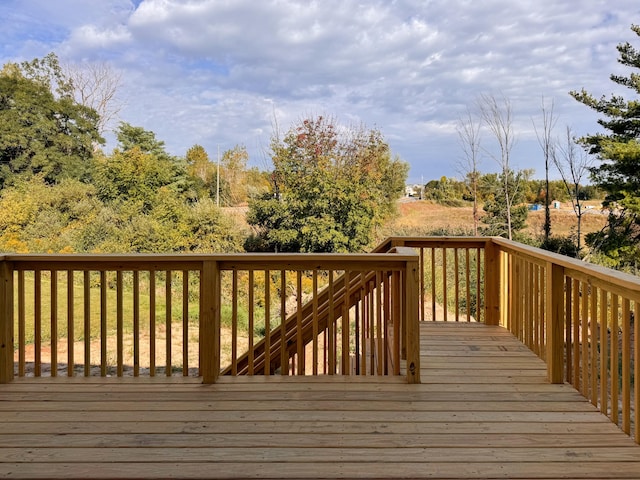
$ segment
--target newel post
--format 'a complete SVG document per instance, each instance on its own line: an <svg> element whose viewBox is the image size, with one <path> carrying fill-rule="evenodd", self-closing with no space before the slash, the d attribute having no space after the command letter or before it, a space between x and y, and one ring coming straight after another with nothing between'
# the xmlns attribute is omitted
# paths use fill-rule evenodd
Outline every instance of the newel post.
<svg viewBox="0 0 640 480"><path fill-rule="evenodd" d="M406 371L408 383L420 383L420 342L419 319L419 301L420 297L419 268L419 257L413 250L405 247L397 247L395 252L404 254L409 253L415 258L407 261L404 274L405 283L404 294L404 304L402 321L406 348Z"/></svg>
<svg viewBox="0 0 640 480"><path fill-rule="evenodd" d="M500 308L503 292L506 286L502 277L501 258L502 254L501 249L489 238L485 245L484 251L485 261L484 269L485 293L485 325L501 325L501 316L503 313Z"/></svg>
<svg viewBox="0 0 640 480"><path fill-rule="evenodd" d="M220 297L221 293L220 284L220 272L218 264L214 259L203 262L200 283L200 328L199 332L200 358L200 373L203 378L203 383L208 384L215 383L220 373Z"/></svg>
<svg viewBox="0 0 640 480"><path fill-rule="evenodd" d="M14 379L14 373L13 350L14 350L13 335L14 322L13 317L13 275L9 263L4 259L0 261L0 384L8 383Z"/></svg>
<svg viewBox="0 0 640 480"><path fill-rule="evenodd" d="M546 358L548 382L556 384L563 383L564 377L564 268L549 261L546 266Z"/></svg>

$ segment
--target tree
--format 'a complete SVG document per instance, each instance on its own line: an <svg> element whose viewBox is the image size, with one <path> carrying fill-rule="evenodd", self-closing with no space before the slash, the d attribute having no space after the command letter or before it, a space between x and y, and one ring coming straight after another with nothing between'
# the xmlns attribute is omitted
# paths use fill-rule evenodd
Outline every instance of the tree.
<svg viewBox="0 0 640 480"><path fill-rule="evenodd" d="M215 191L216 171L216 166L211 163L207 151L200 145L196 144L187 151L185 159L187 172L193 180L197 198L201 199L209 198L217 193Z"/></svg>
<svg viewBox="0 0 640 480"><path fill-rule="evenodd" d="M492 216L495 207L500 206L504 210L497 218L504 218L506 229L505 234L508 239L512 239L514 228L512 224L512 214L517 205L519 194L520 182L524 176L519 173L514 173L511 167L511 153L515 143L515 136L513 130L513 123L511 102L504 95L499 101L494 95L481 95L478 101L481 117L498 145L498 154L489 152L499 164L501 172L499 178L502 182L500 190L503 199L491 205L487 212Z"/></svg>
<svg viewBox="0 0 640 480"><path fill-rule="evenodd" d="M105 142L99 135L97 127L99 117L95 111L76 102L68 92L68 85L59 70L55 57L26 63L21 66L14 64L6 64L0 73L0 188L11 182L16 175L42 174L47 182L54 183L63 178L76 178L87 179L90 173L95 144Z"/></svg>
<svg viewBox="0 0 640 480"><path fill-rule="evenodd" d="M246 202L248 197L247 180L247 164L249 157L247 150L244 146L237 145L232 149L225 151L221 158L221 187L222 197L225 205L231 206L235 206Z"/></svg>
<svg viewBox="0 0 640 480"><path fill-rule="evenodd" d="M607 257L610 265L619 268L636 268L640 252L640 100L640 74L631 72L629 76L611 75L610 79L616 84L630 89L635 97L631 100L625 100L622 96L612 95L608 98L604 96L598 99L583 90L569 92L575 99L604 116L598 122L607 132L584 136L580 141L590 153L596 156L600 163L591 169L592 180L607 193L605 205L609 207L610 211L608 228L599 233L590 235L586 239L587 243ZM640 51L632 46L628 41L617 46L620 64L633 68L640 68ZM640 37L640 26L632 25L631 30Z"/></svg>
<svg viewBox="0 0 640 480"><path fill-rule="evenodd" d="M564 141L559 147L559 155L554 155L553 160L560 173L568 194L571 200L573 209L577 219L576 244L576 251L578 255L581 249L582 225L582 217L584 213L584 202L581 193L582 188L581 184L588 174L592 163L591 158L583 151L578 149L570 127L567 126Z"/></svg>
<svg viewBox="0 0 640 480"><path fill-rule="evenodd" d="M272 138L271 149L274 168L271 177L271 189L266 195L250 201L247 221L256 228L256 235L249 243L256 249L276 251L335 252L361 251L371 242L373 230L394 211L396 201L403 193L408 167L404 162L392 158L388 146L379 131L360 128L342 128L332 119L320 116L304 120L298 125L291 128L282 140L276 135Z"/></svg>
<svg viewBox="0 0 640 480"><path fill-rule="evenodd" d="M553 132L557 119L554 114L554 104L553 99L548 107L543 96L541 106L542 123L539 129L534 120L533 124L538 142L542 150L545 163L545 192L544 201L545 211L544 234L544 241L548 242L550 237L551 229L550 200L549 169L555 157L555 143L553 139Z"/></svg>
<svg viewBox="0 0 640 480"><path fill-rule="evenodd" d="M513 185L519 185L528 180L529 171L520 171L516 173L512 169L506 172L483 176L481 190L487 192L483 208L486 213L482 218L482 222L487 226L481 229L482 235L493 236L500 236L512 239L513 235L525 227L528 213L527 207L523 203L523 189L513 189ZM509 193L505 195L504 189L510 189ZM511 203L507 204L507 198Z"/></svg>
<svg viewBox="0 0 640 480"><path fill-rule="evenodd" d="M466 184L473 203L472 215L473 219L473 231L474 235L478 235L479 212L478 209L478 190L480 175L479 171L481 138L480 132L481 122L477 121L468 109L466 117L459 119L457 127L459 142L463 151L463 159L460 163L460 167L463 173Z"/></svg>
<svg viewBox="0 0 640 480"><path fill-rule="evenodd" d="M68 64L62 66L62 71L70 84L73 95L77 102L96 111L99 117L97 127L101 136L116 118L122 106L117 97L118 91L121 85L121 74L114 70L108 63L89 63L85 62L80 65Z"/></svg>

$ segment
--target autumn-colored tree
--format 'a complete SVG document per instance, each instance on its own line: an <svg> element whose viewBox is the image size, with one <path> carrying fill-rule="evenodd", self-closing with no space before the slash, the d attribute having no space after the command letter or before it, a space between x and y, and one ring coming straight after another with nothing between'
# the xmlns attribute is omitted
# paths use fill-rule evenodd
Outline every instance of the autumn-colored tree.
<svg viewBox="0 0 640 480"><path fill-rule="evenodd" d="M362 251L371 242L373 229L394 211L396 201L403 193L408 167L404 162L392 157L388 146L379 131L360 128L346 128L338 126L334 119L321 116L303 120L287 132L283 139L274 136L271 146L273 166L271 190L261 198L251 201L247 219L258 231L251 244L253 248L275 251L342 252Z"/></svg>

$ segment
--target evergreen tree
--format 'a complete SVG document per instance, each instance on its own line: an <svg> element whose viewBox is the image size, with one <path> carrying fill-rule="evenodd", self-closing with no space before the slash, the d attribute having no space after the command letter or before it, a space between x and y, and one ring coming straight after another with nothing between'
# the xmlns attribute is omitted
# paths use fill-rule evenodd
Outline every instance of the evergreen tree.
<svg viewBox="0 0 640 480"><path fill-rule="evenodd" d="M569 92L574 98L604 116L598 123L608 132L585 136L581 141L589 151L597 157L601 164L591 169L592 177L598 186L607 192L606 205L610 207L609 223L607 228L601 232L587 236L586 243L608 257L609 266L620 268L635 268L640 254L640 97L640 74L631 72L628 76L610 75L611 80L618 85L629 88L633 93L633 99L625 100L622 96L612 95L608 98L604 96L598 99L583 90ZM640 51L627 42L617 45L620 64L636 69L640 69ZM631 30L640 37L640 26L632 25Z"/></svg>

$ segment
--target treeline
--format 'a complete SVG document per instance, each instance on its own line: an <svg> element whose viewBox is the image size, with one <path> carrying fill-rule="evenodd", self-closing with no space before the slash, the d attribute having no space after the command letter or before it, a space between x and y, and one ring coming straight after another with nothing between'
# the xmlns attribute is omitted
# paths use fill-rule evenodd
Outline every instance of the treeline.
<svg viewBox="0 0 640 480"><path fill-rule="evenodd" d="M423 186L414 187L413 196L418 196L427 200L431 200L443 205L452 206L461 206L473 200L472 193L469 188L469 182L447 177L443 177L439 179L429 181ZM546 201L572 202L572 192L567 191L567 186L563 180L550 180L547 193L546 181L531 178L532 172L526 172L525 178L521 181L522 195L522 200L528 204L545 205ZM484 202L492 198L495 192L494 187L497 181L497 173L479 174L478 185L478 201ZM605 195L604 191L595 185L580 185L578 196L580 200L585 201L603 199Z"/></svg>
<svg viewBox="0 0 640 480"><path fill-rule="evenodd" d="M103 132L115 109L109 105L116 92L117 80L107 68L90 69L64 68L53 53L42 59L4 66L0 73L0 252L202 252L279 251L349 252L366 250L373 239L372 231L394 212L396 199L403 194L408 166L392 155L380 131L339 125L334 119L322 117L301 120L281 138L275 133L271 142L272 171L266 173L247 166L249 158L244 146L236 146L213 161L203 147L196 144L182 156L171 156L154 133L122 121L115 129L117 147L110 153L103 152ZM252 230L241 229L224 207L248 206L248 220Z"/></svg>
<svg viewBox="0 0 640 480"><path fill-rule="evenodd" d="M245 148L238 146L223 153L219 161L212 162L203 148L195 144L183 157L171 156L154 133L124 122L116 128L117 146L109 155L102 151L101 117L95 109L80 102L72 77L66 74L54 54L43 59L3 66L0 76L0 251L13 252L241 252L247 232L241 231L219 206L245 205L250 195L268 189L268 177L256 169L247 169L248 156Z"/></svg>

